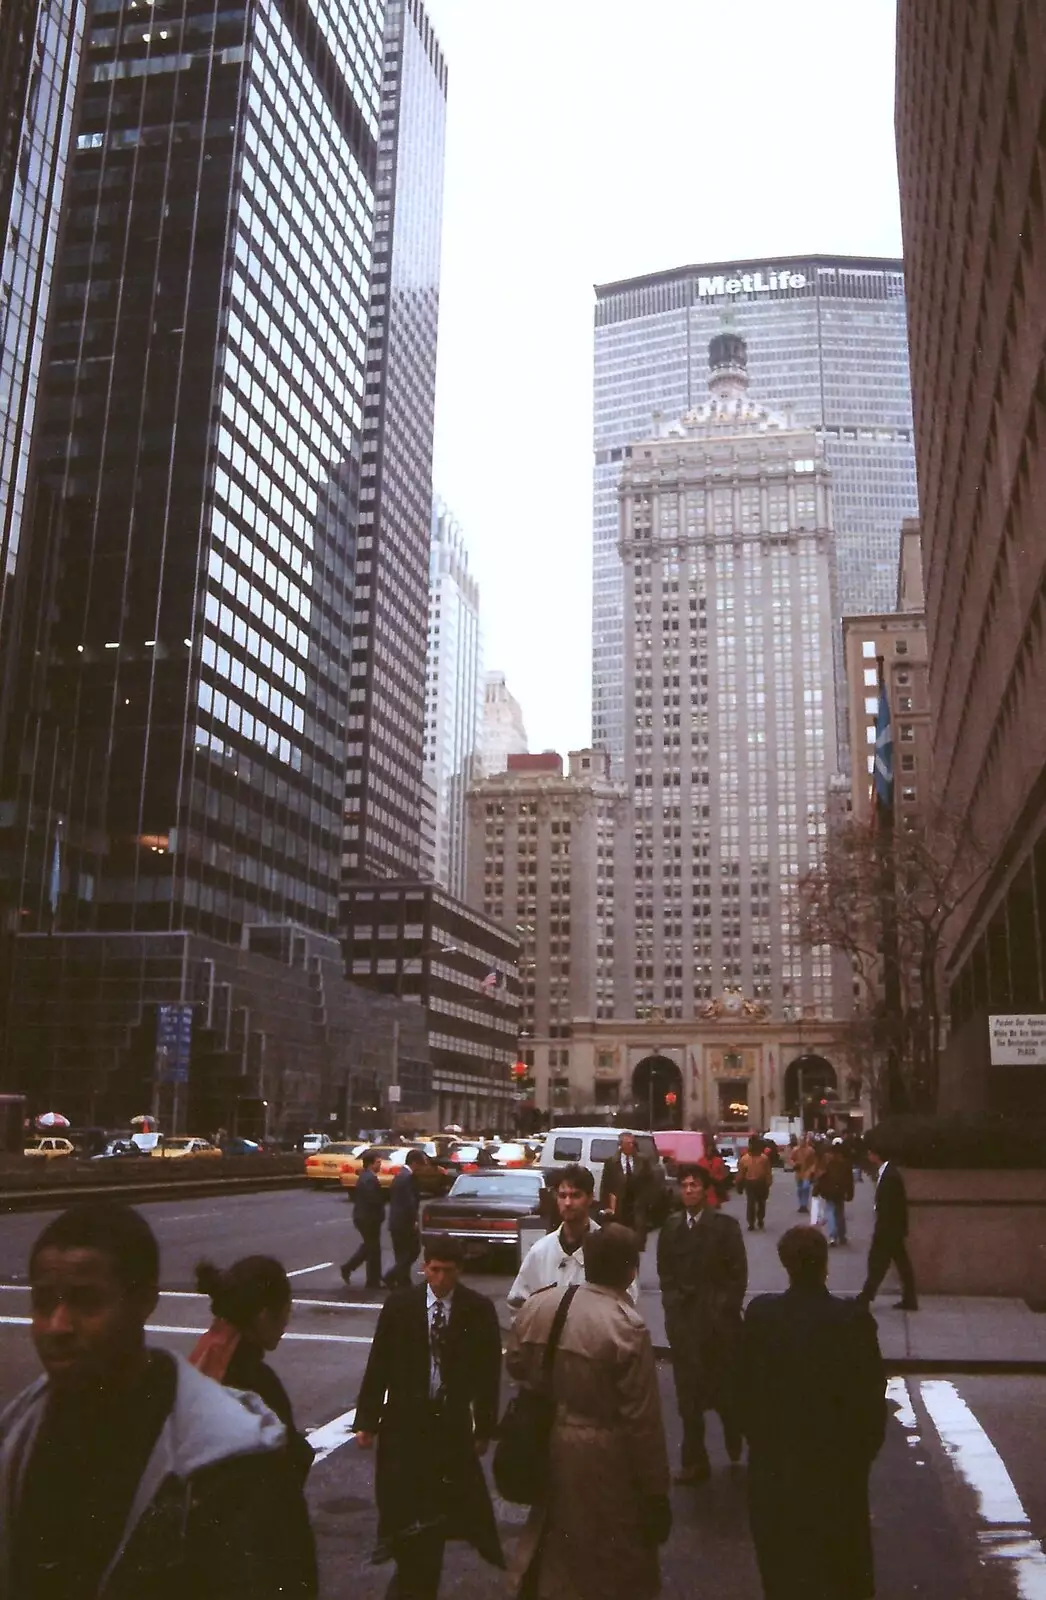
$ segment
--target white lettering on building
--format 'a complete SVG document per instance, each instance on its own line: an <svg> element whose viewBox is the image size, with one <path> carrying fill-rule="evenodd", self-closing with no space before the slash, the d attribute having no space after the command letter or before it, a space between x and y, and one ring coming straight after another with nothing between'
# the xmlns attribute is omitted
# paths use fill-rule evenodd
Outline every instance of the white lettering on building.
<svg viewBox="0 0 1046 1600"><path fill-rule="evenodd" d="M804 288L808 281L805 274L768 268L764 271L746 272L733 277L722 274L710 276L698 276L697 296L704 298L726 295L773 293L783 290Z"/></svg>

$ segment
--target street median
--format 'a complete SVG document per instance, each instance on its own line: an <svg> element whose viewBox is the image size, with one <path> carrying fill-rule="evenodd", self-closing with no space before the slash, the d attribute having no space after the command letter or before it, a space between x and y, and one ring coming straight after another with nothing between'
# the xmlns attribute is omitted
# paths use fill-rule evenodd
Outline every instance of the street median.
<svg viewBox="0 0 1046 1600"><path fill-rule="evenodd" d="M170 1196L200 1197L229 1193L246 1193L305 1186L304 1156L293 1153L287 1155L171 1158L143 1157L139 1162L122 1157L99 1161L65 1158L44 1162L20 1156L0 1156L0 1213L61 1208L78 1199L109 1197L140 1202L161 1200Z"/></svg>

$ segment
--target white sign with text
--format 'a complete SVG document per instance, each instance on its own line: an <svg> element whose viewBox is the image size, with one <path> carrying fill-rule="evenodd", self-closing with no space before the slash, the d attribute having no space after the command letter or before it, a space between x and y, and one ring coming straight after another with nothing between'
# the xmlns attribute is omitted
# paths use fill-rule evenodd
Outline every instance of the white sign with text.
<svg viewBox="0 0 1046 1600"><path fill-rule="evenodd" d="M1046 1065L1046 1014L1001 1014L989 1016L990 1056L992 1065Z"/></svg>

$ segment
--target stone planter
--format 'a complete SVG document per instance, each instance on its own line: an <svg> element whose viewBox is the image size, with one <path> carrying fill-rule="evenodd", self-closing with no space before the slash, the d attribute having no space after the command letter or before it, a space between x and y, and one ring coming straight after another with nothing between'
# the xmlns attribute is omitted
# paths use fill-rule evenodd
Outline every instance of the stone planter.
<svg viewBox="0 0 1046 1600"><path fill-rule="evenodd" d="M909 1204L909 1249L919 1293L964 1296L999 1296L1046 1301L1046 1170L929 1169L903 1168Z"/></svg>

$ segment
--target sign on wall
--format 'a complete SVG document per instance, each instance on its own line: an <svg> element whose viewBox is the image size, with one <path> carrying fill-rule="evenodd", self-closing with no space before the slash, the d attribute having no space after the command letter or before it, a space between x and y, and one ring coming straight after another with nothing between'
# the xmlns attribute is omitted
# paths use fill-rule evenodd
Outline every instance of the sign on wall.
<svg viewBox="0 0 1046 1600"><path fill-rule="evenodd" d="M991 1065L1046 1065L1046 1014L1001 1014L988 1016Z"/></svg>

